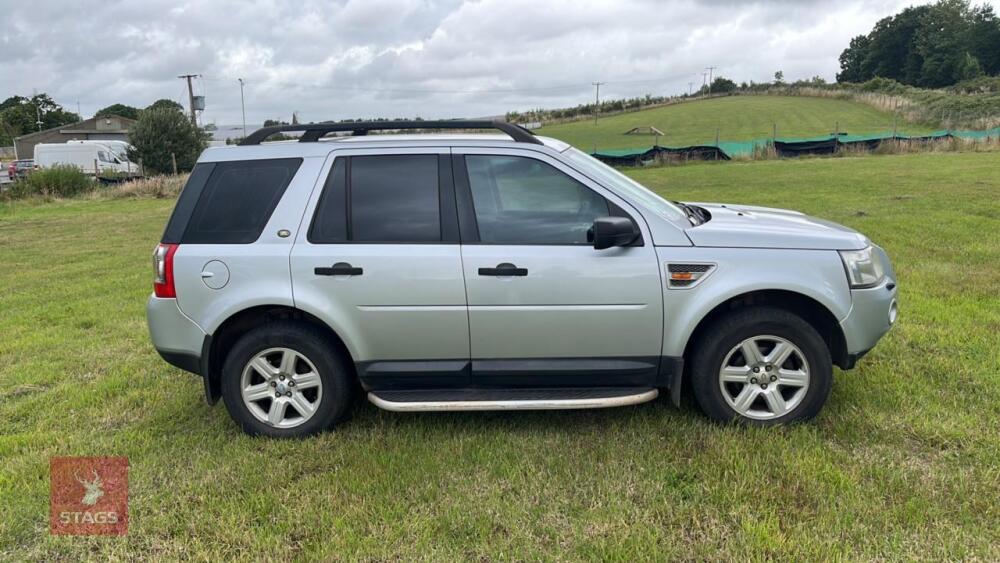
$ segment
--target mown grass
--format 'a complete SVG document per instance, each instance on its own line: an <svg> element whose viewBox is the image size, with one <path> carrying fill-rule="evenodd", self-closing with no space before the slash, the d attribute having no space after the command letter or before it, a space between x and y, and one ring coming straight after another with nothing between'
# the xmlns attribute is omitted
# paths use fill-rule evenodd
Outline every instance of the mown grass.
<svg viewBox="0 0 1000 563"><path fill-rule="evenodd" d="M771 137L776 124L778 137L806 137L832 134L836 129L852 134L889 131L893 129L893 115L859 102L830 98L798 96L731 96L675 104L652 109L624 113L599 119L596 124L590 120L546 126L538 130L539 134L561 139L587 152L599 149L651 147L656 137L645 135L625 135L631 128L653 126L665 133L659 139L660 145L679 146L694 144L714 144L717 130L721 141L744 141ZM899 130L911 133L929 132L928 127L912 124L899 124Z"/></svg>
<svg viewBox="0 0 1000 563"><path fill-rule="evenodd" d="M664 399L634 408L579 412L394 415L360 403L352 420L332 433L301 441L254 439L241 435L221 408L204 405L200 381L163 363L149 345L142 308L150 289L150 253L173 202L159 199L73 200L0 207L0 557L15 560L144 559L521 560L1000 559L1000 205L1000 153L920 155L696 165L634 171L635 177L674 199L755 203L795 208L858 228L889 250L899 274L902 310L899 324L853 373L838 372L830 402L815 422L791 428L763 430L716 426L706 421L688 400L681 411ZM124 455L130 457L130 534L124 538L58 537L48 535L48 457L58 455Z"/></svg>

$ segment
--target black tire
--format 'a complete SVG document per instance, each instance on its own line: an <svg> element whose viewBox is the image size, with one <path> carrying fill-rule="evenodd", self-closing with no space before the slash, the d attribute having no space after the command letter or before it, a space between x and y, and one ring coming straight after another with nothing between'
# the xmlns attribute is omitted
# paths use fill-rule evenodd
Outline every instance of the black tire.
<svg viewBox="0 0 1000 563"><path fill-rule="evenodd" d="M696 346L691 368L691 382L695 397L704 413L710 418L719 422L736 422L750 425L767 426L794 423L809 420L816 416L826 402L832 386L832 363L829 350L820 334L807 322L797 315L782 309L767 307L752 307L735 311L717 320L705 331ZM723 397L719 373L728 353L746 339L762 335L776 336L788 340L802 351L809 366L809 384L804 396L797 406L783 416L765 420L749 418L738 413Z"/></svg>
<svg viewBox="0 0 1000 563"><path fill-rule="evenodd" d="M289 321L281 321L263 325L248 332L237 341L226 357L221 376L221 386L222 398L231 417L246 434L285 438L294 438L312 435L331 428L338 422L347 417L354 394L354 375L347 360L322 332L308 325ZM303 355L313 364L320 377L323 390L314 414L298 426L287 428L277 428L257 419L243 401L240 385L243 369L254 356L267 349L276 347L290 348Z"/></svg>

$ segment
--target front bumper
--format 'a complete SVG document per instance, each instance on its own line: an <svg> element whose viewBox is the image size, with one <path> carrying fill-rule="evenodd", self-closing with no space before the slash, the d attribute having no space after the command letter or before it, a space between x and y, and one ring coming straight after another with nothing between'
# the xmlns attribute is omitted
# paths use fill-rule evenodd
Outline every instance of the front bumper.
<svg viewBox="0 0 1000 563"><path fill-rule="evenodd" d="M853 303L851 311L840 323L845 338L846 350L849 356L856 360L873 348L881 337L887 333L896 321L897 313L897 288L894 276L885 278L882 284L872 288L851 290Z"/></svg>
<svg viewBox="0 0 1000 563"><path fill-rule="evenodd" d="M207 341L206 334L197 324L181 312L175 299L151 296L147 304L147 321L152 342L157 351L165 361L181 369L200 375L203 371L204 348Z"/></svg>

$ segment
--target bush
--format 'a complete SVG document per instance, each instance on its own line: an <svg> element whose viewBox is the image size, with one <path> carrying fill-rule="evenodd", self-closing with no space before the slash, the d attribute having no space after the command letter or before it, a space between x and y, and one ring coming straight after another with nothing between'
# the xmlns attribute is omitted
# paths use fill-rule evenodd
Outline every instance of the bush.
<svg viewBox="0 0 1000 563"><path fill-rule="evenodd" d="M184 172L191 171L198 157L207 145L208 135L190 122L183 112L168 108L159 109L148 109L142 112L139 119L130 132L130 142L135 147L134 152L129 155L133 161L141 160L147 173L169 174L173 169L172 154L176 159L177 170Z"/></svg>
<svg viewBox="0 0 1000 563"><path fill-rule="evenodd" d="M71 165L57 165L49 168L33 171L25 177L18 180L12 188L12 195L19 197L38 195L45 197L72 197L93 190L96 182L76 167Z"/></svg>

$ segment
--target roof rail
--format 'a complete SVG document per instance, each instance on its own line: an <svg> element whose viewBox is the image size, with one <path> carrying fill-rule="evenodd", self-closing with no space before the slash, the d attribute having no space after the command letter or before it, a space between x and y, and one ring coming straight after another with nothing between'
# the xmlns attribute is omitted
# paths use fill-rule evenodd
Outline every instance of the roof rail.
<svg viewBox="0 0 1000 563"><path fill-rule="evenodd" d="M285 125L266 127L256 130L238 144L243 145L258 145L272 135L283 132L294 131L303 132L298 142L315 142L328 133L335 132L351 131L353 136L365 136L369 131L386 130L443 129L497 129L508 135L515 141L543 145L532 132L519 125L502 121L486 120L439 120L437 121L394 121L335 123L320 123Z"/></svg>

